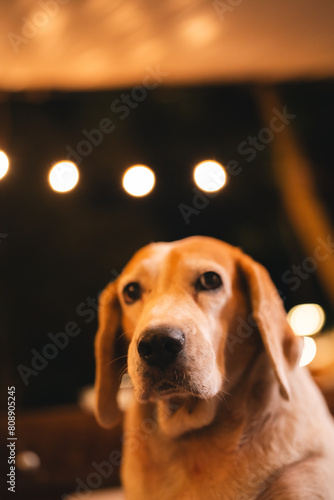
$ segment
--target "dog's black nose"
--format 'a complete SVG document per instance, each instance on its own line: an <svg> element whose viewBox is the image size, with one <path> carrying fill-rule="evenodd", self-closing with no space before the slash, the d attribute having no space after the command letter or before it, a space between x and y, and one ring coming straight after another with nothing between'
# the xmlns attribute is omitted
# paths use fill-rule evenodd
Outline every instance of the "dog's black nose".
<svg viewBox="0 0 334 500"><path fill-rule="evenodd" d="M185 343L185 337L183 332L179 329L163 327L165 328L147 330L142 337L137 346L140 357L144 360L151 366L155 366L165 368L174 362L183 350Z"/></svg>

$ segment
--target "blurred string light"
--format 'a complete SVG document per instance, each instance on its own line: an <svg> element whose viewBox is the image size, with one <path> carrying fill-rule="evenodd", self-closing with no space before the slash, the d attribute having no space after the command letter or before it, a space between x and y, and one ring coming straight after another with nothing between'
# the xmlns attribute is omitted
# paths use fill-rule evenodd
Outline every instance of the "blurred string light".
<svg viewBox="0 0 334 500"><path fill-rule="evenodd" d="M290 325L296 335L303 336L304 345L300 361L300 366L306 366L314 359L317 349L315 341L309 336L318 333L323 327L325 320L325 314L323 309L320 305L311 303L309 304L301 304L294 307L288 312L287 318Z"/></svg>
<svg viewBox="0 0 334 500"><path fill-rule="evenodd" d="M0 179L3 178L6 174L8 170L9 166L9 160L6 154L2 151L0 151Z"/></svg>
<svg viewBox="0 0 334 500"><path fill-rule="evenodd" d="M194 172L194 179L197 186L202 190L206 192L215 192L221 189L226 183L227 178L225 170L223 166L219 163L215 161L210 160L205 160L195 166Z"/></svg>
<svg viewBox="0 0 334 500"><path fill-rule="evenodd" d="M323 309L320 305L311 303L309 304L301 304L294 307L288 312L287 318L290 325L296 335L301 336L307 336L315 334L320 331L324 324L325 320L325 314Z"/></svg>
<svg viewBox="0 0 334 500"><path fill-rule="evenodd" d="M304 344L303 349L299 364L301 366L305 366L309 364L314 358L316 354L317 349L316 344L313 338L309 337L305 337L303 338Z"/></svg>
<svg viewBox="0 0 334 500"><path fill-rule="evenodd" d="M49 173L49 182L53 190L59 192L67 192L73 189L76 185L78 181L79 177L79 172L76 166L73 162L69 161L62 161L55 164L51 169Z"/></svg>
<svg viewBox="0 0 334 500"><path fill-rule="evenodd" d="M127 193L133 196L140 197L149 194L152 190L155 184L155 176L153 171L148 167L144 165L135 165L128 168L125 172L123 176L122 183L123 187Z"/></svg>

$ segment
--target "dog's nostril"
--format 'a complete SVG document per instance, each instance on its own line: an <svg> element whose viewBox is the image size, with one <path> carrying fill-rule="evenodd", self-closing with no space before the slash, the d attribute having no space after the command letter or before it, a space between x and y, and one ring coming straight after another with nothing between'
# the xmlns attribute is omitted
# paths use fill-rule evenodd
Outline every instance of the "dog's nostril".
<svg viewBox="0 0 334 500"><path fill-rule="evenodd" d="M176 339L168 339L163 346L166 351L173 354L177 354L180 353L183 348L183 344L180 340Z"/></svg>
<svg viewBox="0 0 334 500"><path fill-rule="evenodd" d="M138 352L140 356L144 358L149 356L152 354L153 350L149 342L144 340L143 340L139 342L138 347Z"/></svg>
<svg viewBox="0 0 334 500"><path fill-rule="evenodd" d="M162 329L147 330L143 338L139 342L137 348L139 356L150 365L164 368L174 362L183 349L185 342L185 337L182 331L177 329L161 328Z"/></svg>

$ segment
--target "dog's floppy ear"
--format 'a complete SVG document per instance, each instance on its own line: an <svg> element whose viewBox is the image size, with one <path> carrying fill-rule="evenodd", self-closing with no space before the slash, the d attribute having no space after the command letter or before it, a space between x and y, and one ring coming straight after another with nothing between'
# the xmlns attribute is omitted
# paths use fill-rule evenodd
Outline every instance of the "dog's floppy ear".
<svg viewBox="0 0 334 500"><path fill-rule="evenodd" d="M116 291L116 280L107 286L101 294L99 298L99 307L98 314L99 326L95 341L95 352L96 366L95 389L96 396L95 414L99 424L104 427L108 428L116 424L121 417L121 413L117 406L116 397L119 388L121 371L125 364L124 357L120 351L119 339L120 317L120 307Z"/></svg>
<svg viewBox="0 0 334 500"><path fill-rule="evenodd" d="M301 348L300 339L295 336L286 319L286 312L284 308L283 303L266 269L260 264L254 261L248 256L240 252L239 256L238 265L247 283L252 311L252 316L255 321L276 377L279 383L281 395L286 399L290 399L290 389L287 374L289 369L296 366L299 360Z"/></svg>

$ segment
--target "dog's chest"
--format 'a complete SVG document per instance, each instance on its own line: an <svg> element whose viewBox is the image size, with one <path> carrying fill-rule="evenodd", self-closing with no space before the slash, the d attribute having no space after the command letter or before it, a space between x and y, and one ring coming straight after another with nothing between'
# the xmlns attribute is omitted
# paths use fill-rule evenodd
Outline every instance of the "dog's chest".
<svg viewBox="0 0 334 500"><path fill-rule="evenodd" d="M128 495L126 500L176 500L231 500L251 500L256 497L259 490L258 479L252 480L255 483L250 485L248 473L237 461L235 450L229 449L230 443L220 441L219 446L206 439L182 439L172 442L166 438L155 435L147 435L143 438L139 433L124 450L123 482ZM253 489L254 496L250 495Z"/></svg>

